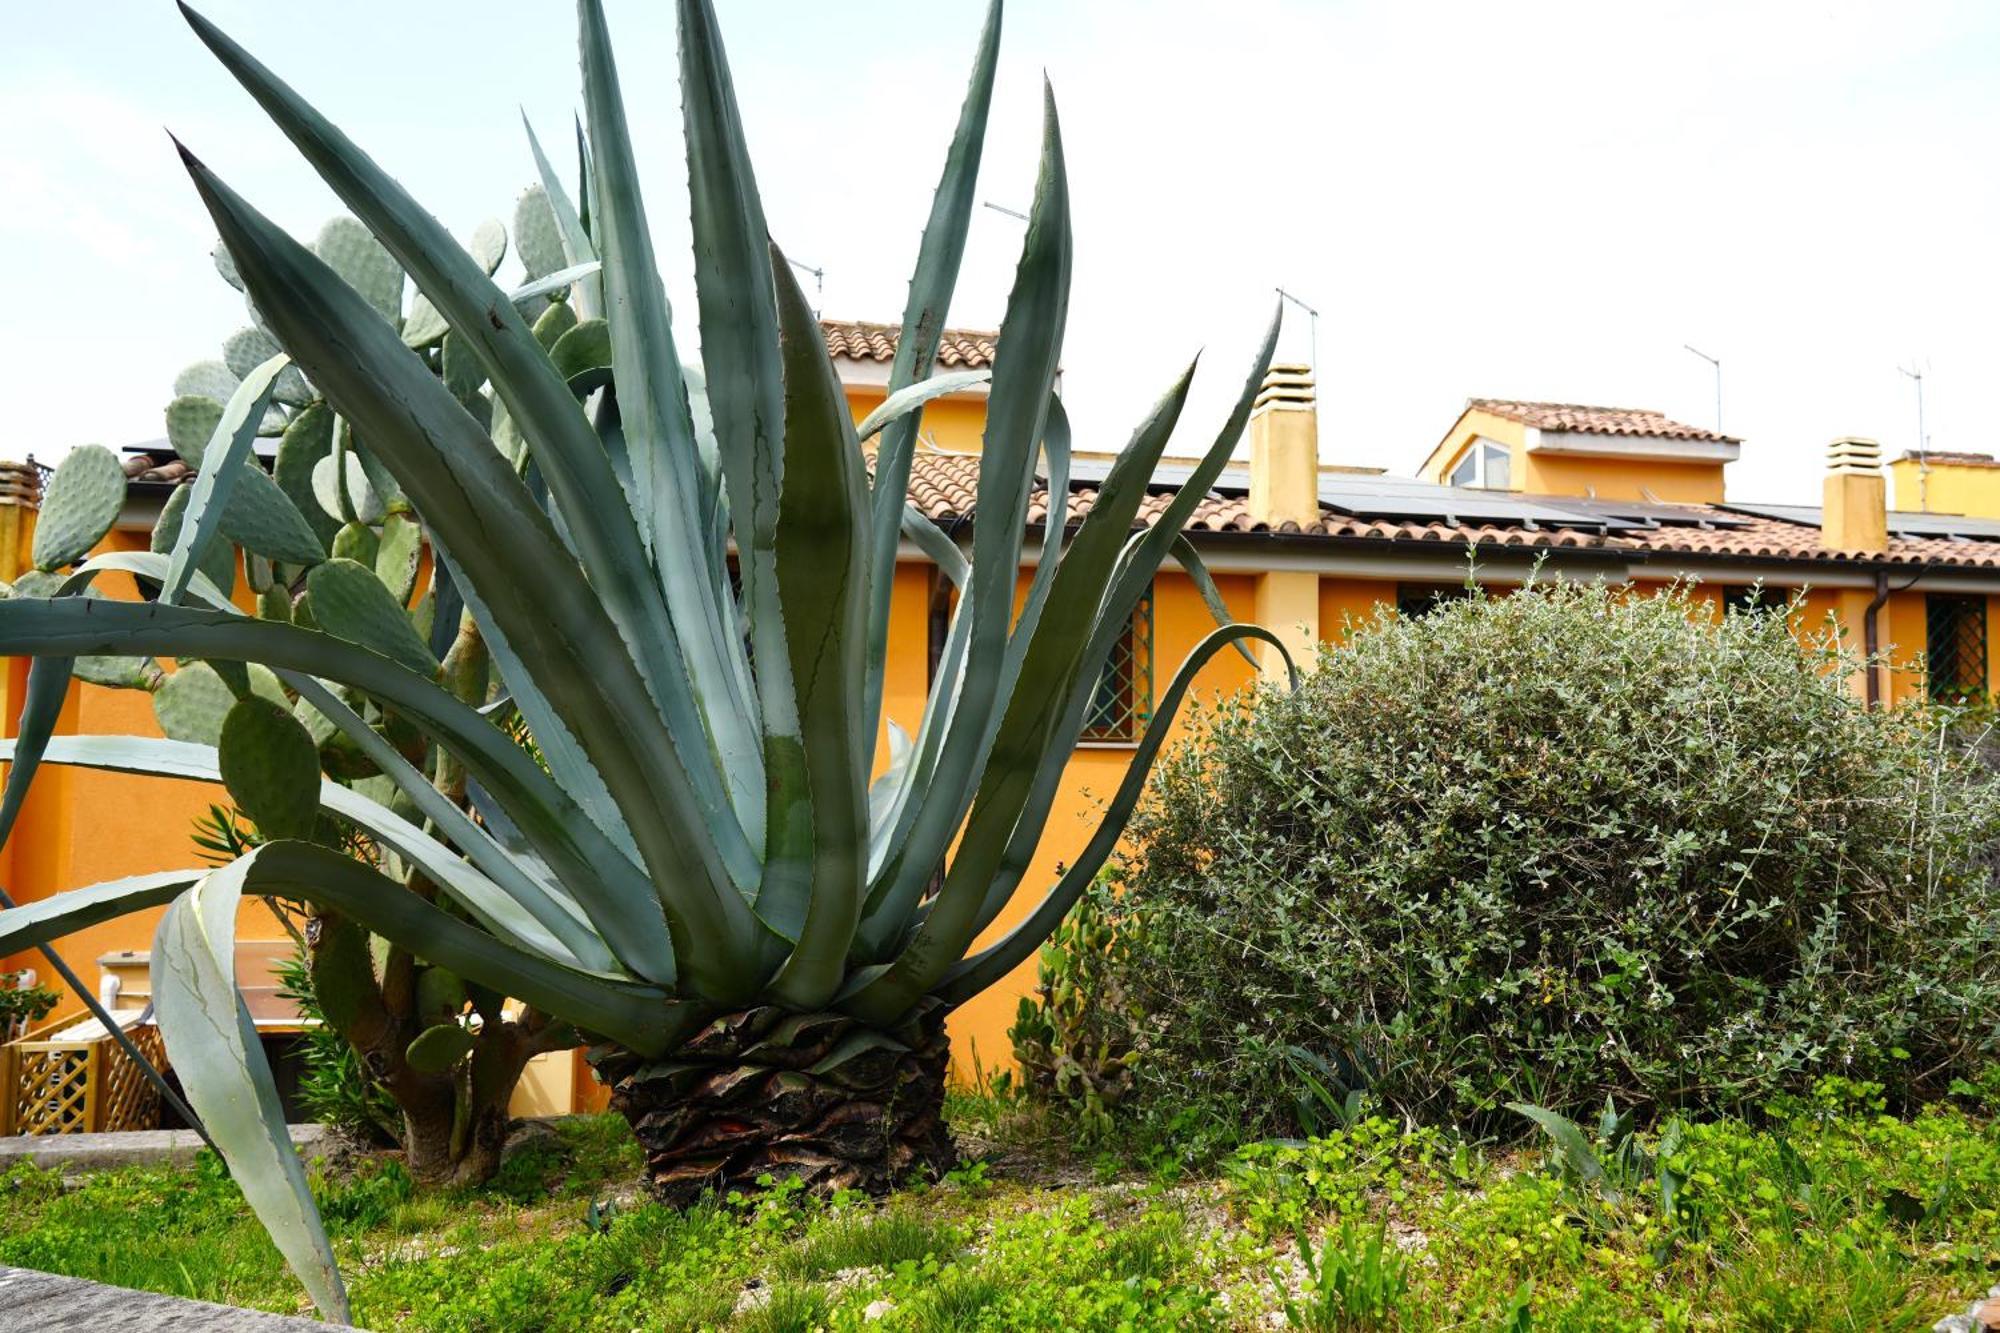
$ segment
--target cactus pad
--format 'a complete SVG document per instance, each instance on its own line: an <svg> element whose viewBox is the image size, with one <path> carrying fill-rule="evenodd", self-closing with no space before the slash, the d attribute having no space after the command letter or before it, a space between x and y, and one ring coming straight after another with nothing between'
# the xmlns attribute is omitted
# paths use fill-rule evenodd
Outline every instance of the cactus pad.
<svg viewBox="0 0 2000 1333"><path fill-rule="evenodd" d="M413 298L409 316L402 329L402 336L406 345L414 349L420 349L437 343L449 329L448 323L427 298L420 292Z"/></svg>
<svg viewBox="0 0 2000 1333"><path fill-rule="evenodd" d="M266 838L310 839L317 819L320 783L318 752L310 735L285 706L254 694L234 702L222 722L218 759L222 779L237 807L247 814Z"/></svg>
<svg viewBox="0 0 2000 1333"><path fill-rule="evenodd" d="M405 1057L410 1066L419 1072L436 1074L447 1071L471 1050L474 1040L471 1033L456 1023L445 1023L427 1029L411 1042L406 1050Z"/></svg>
<svg viewBox="0 0 2000 1333"><path fill-rule="evenodd" d="M398 604L407 604L416 584L420 565L423 537L420 525L407 514L393 513L385 516L373 565L378 579Z"/></svg>
<svg viewBox="0 0 2000 1333"><path fill-rule="evenodd" d="M448 333L443 342L441 360L442 378L447 388L462 402L477 395L486 378L485 368L466 340L454 333Z"/></svg>
<svg viewBox="0 0 2000 1333"><path fill-rule="evenodd" d="M101 445L84 445L69 451L46 486L32 544L32 563L38 570L51 571L79 562L109 532L123 506L127 480L117 457Z"/></svg>
<svg viewBox="0 0 2000 1333"><path fill-rule="evenodd" d="M326 558L326 550L311 526L268 473L254 463L243 468L234 482L221 524L222 533L247 550L280 562L310 566Z"/></svg>
<svg viewBox="0 0 2000 1333"><path fill-rule="evenodd" d="M558 301L551 304L534 323L533 332L545 351L552 349L560 338L577 326L578 320L574 311L566 302Z"/></svg>
<svg viewBox="0 0 2000 1333"><path fill-rule="evenodd" d="M165 413L167 437L177 454L193 468L199 469L209 441L223 414L223 404L205 395L181 395L170 402Z"/></svg>
<svg viewBox="0 0 2000 1333"><path fill-rule="evenodd" d="M37 569L28 569L8 586L7 597L46 599L55 596L63 581L62 576Z"/></svg>
<svg viewBox="0 0 2000 1333"><path fill-rule="evenodd" d="M369 568L350 560L331 560L314 568L307 576L313 616L324 631L373 650L429 677L439 667L403 607Z"/></svg>
<svg viewBox="0 0 2000 1333"><path fill-rule="evenodd" d="M608 324L604 319L591 319L577 324L558 339L550 350L551 359L575 392L593 389L608 381L612 361Z"/></svg>
<svg viewBox="0 0 2000 1333"><path fill-rule="evenodd" d="M379 522L384 515L384 506L370 484L366 471L357 457L351 451L345 454L347 497L358 519L365 523ZM339 491L336 484L335 457L330 453L314 465L312 479L314 494L322 511L338 520L342 515Z"/></svg>
<svg viewBox="0 0 2000 1333"><path fill-rule="evenodd" d="M282 350L269 334L256 327L246 327L231 335L223 344L224 361L229 370L240 379L248 376L251 371L273 356L279 355Z"/></svg>
<svg viewBox="0 0 2000 1333"><path fill-rule="evenodd" d="M196 395L212 398L219 404L225 402L231 397L240 381L240 377L232 373L224 362L217 360L207 360L195 363L183 369L174 380L174 392L176 396Z"/></svg>
<svg viewBox="0 0 2000 1333"><path fill-rule="evenodd" d="M183 485L175 488L164 505L151 536L150 550L164 554L173 551L184 515L192 496L192 486ZM210 541L197 566L225 596L233 594L237 563L237 552L228 540Z"/></svg>
<svg viewBox="0 0 2000 1333"><path fill-rule="evenodd" d="M506 229L500 220L490 218L481 222L474 230L468 248L473 257L482 266L489 277L496 271L505 257L508 241Z"/></svg>
<svg viewBox="0 0 2000 1333"><path fill-rule="evenodd" d="M153 711L161 730L171 739L214 745L220 741L224 720L237 700L216 670L204 663L191 662L184 664L164 679L153 693Z"/></svg>
<svg viewBox="0 0 2000 1333"><path fill-rule="evenodd" d="M534 280L558 271L567 265L557 221L547 195L540 184L534 184L524 191L517 203L514 219L514 241L516 253L528 278Z"/></svg>
<svg viewBox="0 0 2000 1333"><path fill-rule="evenodd" d="M245 291L245 285L239 274L235 263L224 242L218 237L211 248L211 256L217 271L228 284L240 292Z"/></svg>
<svg viewBox="0 0 2000 1333"><path fill-rule="evenodd" d="M332 410L323 403L316 403L301 411L288 426L277 451L273 479L323 544L329 544L340 527L339 519L328 514L320 504L313 488L313 470L317 462L331 454L334 420Z"/></svg>
<svg viewBox="0 0 2000 1333"><path fill-rule="evenodd" d="M351 560L370 567L374 564L379 544L379 539L374 529L359 522L342 525L330 548L331 558Z"/></svg>
<svg viewBox="0 0 2000 1333"><path fill-rule="evenodd" d="M391 255L364 225L351 217L341 216L329 220L322 228L313 246L315 253L374 308L394 325L401 324L404 272Z"/></svg>
<svg viewBox="0 0 2000 1333"><path fill-rule="evenodd" d="M154 660L148 657L102 656L85 656L74 659L73 674L86 682L110 688L135 689L150 689L163 675Z"/></svg>
<svg viewBox="0 0 2000 1333"><path fill-rule="evenodd" d="M464 984L456 974L444 968L434 966L423 969L417 976L415 991L415 1008L418 1015L437 1020L454 1018L463 1011L467 998Z"/></svg>

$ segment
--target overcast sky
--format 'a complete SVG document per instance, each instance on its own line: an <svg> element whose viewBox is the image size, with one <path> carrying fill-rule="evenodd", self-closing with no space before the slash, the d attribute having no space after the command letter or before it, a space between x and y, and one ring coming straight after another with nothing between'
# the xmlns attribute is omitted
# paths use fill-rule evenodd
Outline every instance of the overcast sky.
<svg viewBox="0 0 2000 1333"><path fill-rule="evenodd" d="M2000 362L2000 6L1989 4L1463 4L1176 0L1011 0L981 195L1023 209L1032 191L1041 72L1054 80L1069 156L1078 250L1064 384L1081 447L1115 447L1184 360L1205 347L1206 385L1187 421L1211 430L1279 285L1317 306L1323 457L1410 472L1472 395L1650 407L1705 425L1715 418L1713 372L1683 342L1723 359L1725 428L1747 440L1729 483L1734 499L1814 499L1829 438L1872 434L1893 454L1916 445L1915 392L1897 365L1924 367L1932 448L1994 450L1991 380ZM165 140L170 127L257 205L308 237L337 204L185 27L168 0L96 0L88 6L10 6L0 49L0 249L16 276L12 316L0 321L0 453L51 458L84 440L119 446L159 436L174 373L243 324L240 300L208 266L212 230ZM825 269L824 314L895 321L982 12L972 0L718 0L770 222L788 252ZM302 90L460 234L511 207L532 174L517 108L565 148L577 93L573 13L562 3L210 0L206 11ZM609 0L657 234L682 325L693 322L670 5ZM978 215L952 322L992 328L1004 303L1022 230L997 212ZM1307 321L1293 312L1284 351L1307 355Z"/></svg>

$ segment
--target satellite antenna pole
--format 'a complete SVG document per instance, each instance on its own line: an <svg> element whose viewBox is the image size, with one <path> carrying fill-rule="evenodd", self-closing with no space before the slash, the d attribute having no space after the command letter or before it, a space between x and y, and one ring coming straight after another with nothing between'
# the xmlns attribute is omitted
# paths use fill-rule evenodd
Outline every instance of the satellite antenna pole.
<svg viewBox="0 0 2000 1333"><path fill-rule="evenodd" d="M814 315L816 319L820 316L823 302L823 289L824 269L810 265L788 256L787 260L792 266L813 277L815 281L815 296Z"/></svg>
<svg viewBox="0 0 2000 1333"><path fill-rule="evenodd" d="M1924 371L1920 369L1911 369L1899 366L1899 372L1915 381L1917 416L1917 451L1919 466L1919 487L1920 511L1928 513L1928 477L1930 469L1928 462L1928 440L1925 427L1924 382Z"/></svg>
<svg viewBox="0 0 2000 1333"><path fill-rule="evenodd" d="M1283 301L1289 302L1304 311L1309 317L1310 360L1313 377L1317 382L1317 323L1319 312L1300 298L1281 287L1273 288Z"/></svg>
<svg viewBox="0 0 2000 1333"><path fill-rule="evenodd" d="M989 201L983 201L983 207L1002 214L1025 224L1031 221L1028 215L1018 210Z"/></svg>
<svg viewBox="0 0 2000 1333"><path fill-rule="evenodd" d="M1723 427L1722 386L1722 372L1720 360L1688 344L1683 343L1684 349L1711 364L1714 370L1716 405L1716 431L1721 434Z"/></svg>

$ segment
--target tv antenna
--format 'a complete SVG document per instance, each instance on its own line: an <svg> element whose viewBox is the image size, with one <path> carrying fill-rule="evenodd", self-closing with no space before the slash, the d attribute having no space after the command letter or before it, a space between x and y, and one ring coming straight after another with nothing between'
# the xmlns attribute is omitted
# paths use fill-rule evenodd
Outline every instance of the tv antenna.
<svg viewBox="0 0 2000 1333"><path fill-rule="evenodd" d="M982 206L1025 224L1031 220L1027 214L1015 209L990 201L984 201Z"/></svg>
<svg viewBox="0 0 2000 1333"><path fill-rule="evenodd" d="M1928 512L1928 498L1927 493L1929 468L1928 459L1928 441L1925 424L1924 382L1925 372L1920 368L1915 369L1898 366L1899 372L1914 382L1916 394L1917 422L1917 452L1919 467L1919 490L1920 512Z"/></svg>
<svg viewBox="0 0 2000 1333"><path fill-rule="evenodd" d="M1716 431L1720 434L1723 429L1722 364L1719 358L1712 356L1689 344L1683 343L1684 349L1712 365L1714 371L1716 410Z"/></svg>
<svg viewBox="0 0 2000 1333"><path fill-rule="evenodd" d="M1309 330L1310 364L1314 380L1317 381L1317 322L1320 314L1316 309L1297 296L1280 287L1275 287L1274 291L1281 297L1281 301L1291 303L1306 313L1309 318Z"/></svg>
<svg viewBox="0 0 2000 1333"><path fill-rule="evenodd" d="M814 317L819 318L823 301L823 289L824 269L787 256L787 261L790 265L813 278L815 283Z"/></svg>

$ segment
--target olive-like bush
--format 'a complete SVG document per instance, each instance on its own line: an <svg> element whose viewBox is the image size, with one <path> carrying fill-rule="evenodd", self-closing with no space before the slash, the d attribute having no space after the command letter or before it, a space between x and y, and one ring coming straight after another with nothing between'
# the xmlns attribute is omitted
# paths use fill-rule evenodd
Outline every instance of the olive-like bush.
<svg viewBox="0 0 2000 1333"><path fill-rule="evenodd" d="M1125 1052L1134 1084L1125 1103L1166 1121L1206 1107L1240 1133L1297 1131L1362 1084L1387 1107L1416 1119L1520 1133L1510 1100L1576 1111L1603 1106L1737 1108L1832 1073L1882 1082L1897 1101L1923 1099L1993 1059L2000 1042L2000 913L1989 857L2000 842L2000 783L1966 743L1961 716L1936 709L1866 709L1849 687L1854 661L1791 613L1717 615L1685 586L1654 597L1595 587L1545 584L1508 596L1473 595L1416 620L1384 613L1323 654L1294 694L1265 690L1214 711L1159 768L1118 887L1098 894L1110 942L1063 957L1064 982L1118 1003L1072 1005L1090 1030L1034 1025L1037 1041Z"/></svg>

